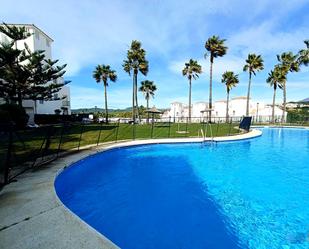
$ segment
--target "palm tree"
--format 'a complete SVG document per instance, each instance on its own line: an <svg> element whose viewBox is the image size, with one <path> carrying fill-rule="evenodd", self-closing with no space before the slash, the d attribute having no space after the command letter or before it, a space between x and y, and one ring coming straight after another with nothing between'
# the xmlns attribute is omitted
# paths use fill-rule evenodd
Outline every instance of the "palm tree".
<svg viewBox="0 0 309 249"><path fill-rule="evenodd" d="M309 64L309 40L305 40L304 42L306 46L306 48L299 51L298 56L298 61L300 65L303 65L308 66Z"/></svg>
<svg viewBox="0 0 309 249"><path fill-rule="evenodd" d="M230 71L225 71L227 72L223 73L221 82L225 84L226 86L227 95L226 112L226 122L228 122L229 116L229 98L230 90L234 87L239 83L238 75L235 75L234 72Z"/></svg>
<svg viewBox="0 0 309 249"><path fill-rule="evenodd" d="M263 60L261 56L261 55L252 54L248 54L248 58L246 59L246 63L243 69L243 71L248 71L249 73L249 79L247 96L246 115L247 116L249 116L249 103L251 86L251 82L252 74L255 75L256 75L256 71L260 71L264 69Z"/></svg>
<svg viewBox="0 0 309 249"><path fill-rule="evenodd" d="M148 72L149 69L148 62L145 57L146 53L146 52L141 46L141 42L137 41L138 40L133 40L129 49L127 52L127 57L122 66L123 66L124 71L131 75L132 70L133 72L133 84L132 105L132 117L134 124L136 120L136 115L139 120L138 104L137 97L137 78L138 72L140 72L144 75L146 76Z"/></svg>
<svg viewBox="0 0 309 249"><path fill-rule="evenodd" d="M226 53L228 48L225 46L224 45L225 39L220 39L219 36L212 36L206 41L205 46L206 50L209 52L210 56L210 74L209 93L209 119L211 123L211 118L212 100L212 75L214 58L221 57L223 57ZM206 59L207 54L206 52L205 57Z"/></svg>
<svg viewBox="0 0 309 249"><path fill-rule="evenodd" d="M116 71L111 69L109 65L98 65L93 72L93 77L96 81L98 83L103 82L104 86L105 105L105 119L107 124L108 122L108 115L107 96L107 90L108 82L109 80L113 82L115 82L117 79Z"/></svg>
<svg viewBox="0 0 309 249"><path fill-rule="evenodd" d="M285 73L285 79L282 83L283 95L283 107L282 118L282 122L284 122L286 110L286 95L287 97L286 90L286 86L287 76L289 72L298 72L299 70L299 68L298 55L295 55L291 52L285 52L280 55L277 55L277 58L280 63L281 70Z"/></svg>
<svg viewBox="0 0 309 249"><path fill-rule="evenodd" d="M274 69L268 74L268 78L266 80L267 83L270 84L271 88L272 86L274 91L273 93L273 97L272 112L272 122L274 125L275 121L275 107L276 91L277 87L279 87L281 88L286 79L286 75L285 71L280 65L276 65Z"/></svg>
<svg viewBox="0 0 309 249"><path fill-rule="evenodd" d="M157 89L157 88L153 81L146 80L141 82L141 87L140 85L139 91L143 92L144 95L147 102L146 108L149 109L149 101L150 97L154 97L154 93ZM149 123L149 113L148 111L147 123Z"/></svg>
<svg viewBox="0 0 309 249"><path fill-rule="evenodd" d="M192 77L195 81L197 79L202 72L202 67L198 63L196 60L190 59L188 63L185 63L185 66L183 70L182 71L183 76L185 76L188 78L189 82L189 121L191 121L191 95L192 83L191 85Z"/></svg>

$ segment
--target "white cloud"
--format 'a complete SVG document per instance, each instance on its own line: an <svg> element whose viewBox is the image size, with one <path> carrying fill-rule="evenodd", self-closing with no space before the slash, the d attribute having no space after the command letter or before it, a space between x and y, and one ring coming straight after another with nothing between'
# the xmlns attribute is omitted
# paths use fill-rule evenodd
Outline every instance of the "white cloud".
<svg viewBox="0 0 309 249"><path fill-rule="evenodd" d="M298 52L298 50L304 46L303 41L308 38L309 30L308 26L297 29L290 31L279 31L274 28L274 24L271 22L264 22L262 24L248 28L246 28L242 31L238 33L232 35L228 39L228 44L234 52L236 52L242 55L246 55L249 53L255 53L265 55L270 55L274 57L279 53L287 51L291 51Z"/></svg>
<svg viewBox="0 0 309 249"><path fill-rule="evenodd" d="M104 0L90 1L68 1L56 0L52 1L22 0L16 0L13 2L5 2L1 4L0 14L6 22L27 23L34 23L52 36L55 40L53 47L53 54L55 58L59 58L63 62L68 63L68 75L75 75L82 68L90 64L103 63L120 64L124 56L128 45L132 39L140 39L148 51L159 56L169 58L185 52L192 48L194 36L203 42L214 28L212 24L217 22L206 21L217 14L223 19L227 17L241 17L249 21L256 17L270 5L269 1L243 1L237 0L232 3L228 0L202 0L189 4L186 0L170 1L123 1L119 0L109 1ZM256 34L254 28L242 32L233 39L236 45L245 46L251 43L253 47L258 38L263 43L268 40L265 36ZM289 1L291 6L300 6L303 1ZM278 13L283 6L278 4ZM273 42L270 47L274 47L277 42ZM257 32L263 34L263 30ZM258 47L263 45L257 43Z"/></svg>
<svg viewBox="0 0 309 249"><path fill-rule="evenodd" d="M218 97L221 84L217 84L220 80L223 72L229 69L240 75L248 52L261 53L267 62L275 58L275 54L288 50L297 51L305 45L301 42L309 36L308 25L298 25L292 24L300 19L307 20L303 13L300 18L292 13L295 10L308 7L308 0L297 0L285 1L283 5L281 0L261 0L257 1L229 0L196 0L189 4L187 0L139 0L134 1L116 0L111 1L105 0L81 1L65 0L42 1L34 0L17 0L1 2L0 15L4 21L11 23L33 23L49 34L55 41L52 48L53 57L59 59L61 63L68 63L68 76L79 76L83 73L83 79L78 80L78 85L73 81L71 85L73 107L92 106L103 106L103 89L85 87L94 84L90 72L85 72L81 70L99 63L107 63L117 70L120 84L109 89L109 100L111 107L126 107L131 105L131 90L128 76L124 74L120 66L126 54L127 47L133 38L141 40L150 60L150 68L149 79L154 80L158 85L158 93L152 103L163 106L176 99L187 101L187 81L180 75L185 62L191 57L197 58L203 67L204 74L194 84L194 95L203 100L208 91L209 63L202 56L205 51L203 46L205 41L210 35L217 34L227 39L228 54L222 58L216 59L214 65L214 87L219 87L214 98ZM308 68L303 68L301 73L297 74L298 79L304 80L308 78ZM290 21L292 27L281 27L281 21ZM242 82L240 86L245 85L247 81L247 74L241 74ZM264 77L269 69L267 68L260 75ZM243 90L238 92L243 95Z"/></svg>
<svg viewBox="0 0 309 249"><path fill-rule="evenodd" d="M246 59L232 55L226 55L225 57L217 58L215 59L213 67L213 76L214 80L220 81L221 79L222 74L226 71L232 71L237 74L241 73ZM172 61L169 66L169 70L174 73L180 75L185 64L188 60L182 60L178 61ZM198 62L202 67L203 73L205 78L205 74L209 76L210 65L209 58L203 59L205 58L201 58L197 60L199 61Z"/></svg>

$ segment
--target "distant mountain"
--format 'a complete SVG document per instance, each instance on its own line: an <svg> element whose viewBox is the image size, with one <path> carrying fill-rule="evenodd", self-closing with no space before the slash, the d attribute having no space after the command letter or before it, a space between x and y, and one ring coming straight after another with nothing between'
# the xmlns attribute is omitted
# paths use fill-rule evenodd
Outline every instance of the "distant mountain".
<svg viewBox="0 0 309 249"><path fill-rule="evenodd" d="M105 109L101 108L79 108L77 109L73 109L71 110L72 114L85 113L90 113L105 112ZM123 109L108 109L109 114L110 113L117 112L129 112L133 109L130 107Z"/></svg>
<svg viewBox="0 0 309 249"><path fill-rule="evenodd" d="M288 103L302 104L303 103L304 104L308 104L309 102L309 98L305 98L305 99L298 101L291 101Z"/></svg>
<svg viewBox="0 0 309 249"><path fill-rule="evenodd" d="M100 112L101 113L105 113L105 109L101 108L97 108L93 107L95 108L85 108L71 109L72 114L77 114L86 113L84 114L96 113ZM132 107L126 107L128 108L120 109L108 109L108 112L111 113L121 113L130 112L132 111ZM165 108L158 108L159 110L163 112L169 109Z"/></svg>
<svg viewBox="0 0 309 249"><path fill-rule="evenodd" d="M304 99L298 102L309 102L309 98L305 98L307 99Z"/></svg>

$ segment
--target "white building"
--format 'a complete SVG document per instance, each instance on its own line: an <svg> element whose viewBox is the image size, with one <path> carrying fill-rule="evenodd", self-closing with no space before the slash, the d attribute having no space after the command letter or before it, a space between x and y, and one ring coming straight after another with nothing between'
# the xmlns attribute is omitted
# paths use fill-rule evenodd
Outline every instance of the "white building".
<svg viewBox="0 0 309 249"><path fill-rule="evenodd" d="M17 48L21 50L25 48L25 42L30 49L33 53L33 51L44 50L45 52L46 59L52 59L52 52L51 47L53 39L33 24L12 24L12 25L21 27L25 27L32 35L24 40L17 41ZM54 95L60 100L50 101L37 101L37 114L55 114L55 110L59 110L66 114L71 114L70 99L70 90L68 86L64 86L59 92ZM23 101L23 105L26 111L30 117L29 122L33 122L35 107L34 101L30 100ZM0 32L0 42L7 43L5 42L10 42L10 38L4 34ZM61 83L64 79L60 78L56 82Z"/></svg>
<svg viewBox="0 0 309 249"><path fill-rule="evenodd" d="M171 105L170 109L166 111L162 114L162 118L170 118L175 122L185 122L187 118L189 115L189 110L188 105L186 105L180 102L172 102ZM192 103L191 112L191 117L192 117L191 121L198 121L205 116L204 110L208 108L208 103L206 102L197 102L193 104Z"/></svg>
<svg viewBox="0 0 309 249"><path fill-rule="evenodd" d="M207 102L197 102L192 105L192 117L194 117L199 118L204 117L205 113L206 112L202 112L205 111L208 107L209 106Z"/></svg>
<svg viewBox="0 0 309 249"><path fill-rule="evenodd" d="M178 118L185 117L184 112L184 105L182 103L178 102L173 102L172 104L171 102L171 107L169 111L168 110L168 115L165 116L168 117L169 117L169 116L174 118Z"/></svg>
<svg viewBox="0 0 309 249"><path fill-rule="evenodd" d="M255 121L264 122L271 121L272 111L272 105L267 104L260 102L250 100L249 105L249 116L252 116ZM171 108L162 114L162 118L170 118L176 122L185 121L188 116L188 107L183 104L179 102L171 102ZM247 97L240 96L230 99L229 104L229 117L233 118L237 118L245 116L246 112ZM192 117L191 122L199 122L199 120L207 118L209 114L208 103L206 102L197 102L192 105ZM226 115L226 100L219 100L214 102L213 106L212 115L213 119L221 121L225 121ZM275 105L275 118L277 121L281 120L282 114L282 109ZM285 117L287 115L285 112Z"/></svg>
<svg viewBox="0 0 309 249"><path fill-rule="evenodd" d="M247 97L239 96L241 97L237 97L230 99L229 104L229 116L232 117L241 117L245 115L246 111ZM220 101L215 101L213 115L215 117L221 118L226 116L226 100L218 100ZM254 109L256 105L256 103L250 100L249 105L249 116L253 116Z"/></svg>

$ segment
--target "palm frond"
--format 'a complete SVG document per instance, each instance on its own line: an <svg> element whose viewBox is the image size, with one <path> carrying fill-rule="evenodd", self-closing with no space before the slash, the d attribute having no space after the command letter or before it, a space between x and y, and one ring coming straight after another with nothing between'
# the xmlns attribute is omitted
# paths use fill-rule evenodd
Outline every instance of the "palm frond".
<svg viewBox="0 0 309 249"><path fill-rule="evenodd" d="M231 71L227 71L223 73L221 81L223 83L226 85L227 92L228 92L239 83L238 75L235 75L234 72Z"/></svg>

